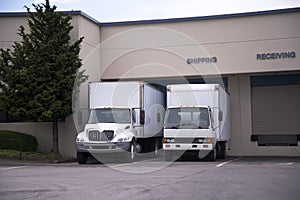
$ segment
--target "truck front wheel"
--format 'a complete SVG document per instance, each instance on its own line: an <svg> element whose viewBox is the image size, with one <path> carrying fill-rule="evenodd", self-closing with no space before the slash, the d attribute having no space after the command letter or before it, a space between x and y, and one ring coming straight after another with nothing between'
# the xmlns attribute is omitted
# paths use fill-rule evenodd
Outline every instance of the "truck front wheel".
<svg viewBox="0 0 300 200"><path fill-rule="evenodd" d="M135 148L135 143L136 142L132 141L128 150L128 151L125 152L125 161L128 162L133 162L135 158L136 148L135 150L136 146Z"/></svg>
<svg viewBox="0 0 300 200"><path fill-rule="evenodd" d="M82 152L77 152L77 162L80 164L86 164L87 163L88 155L86 153Z"/></svg>
<svg viewBox="0 0 300 200"><path fill-rule="evenodd" d="M217 145L217 158L221 159L225 159L226 155L226 142L218 142Z"/></svg>
<svg viewBox="0 0 300 200"><path fill-rule="evenodd" d="M216 159L216 150L214 149L212 150L208 153L207 157L209 161L215 161Z"/></svg>
<svg viewBox="0 0 300 200"><path fill-rule="evenodd" d="M158 157L159 155L160 144L160 140L159 139L155 139L154 144L154 148L153 153L155 157Z"/></svg>

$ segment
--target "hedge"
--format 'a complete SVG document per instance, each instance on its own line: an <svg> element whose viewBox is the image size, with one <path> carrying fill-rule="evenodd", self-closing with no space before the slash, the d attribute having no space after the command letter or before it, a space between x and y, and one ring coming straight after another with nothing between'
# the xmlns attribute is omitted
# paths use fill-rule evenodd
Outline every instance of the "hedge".
<svg viewBox="0 0 300 200"><path fill-rule="evenodd" d="M22 152L23 151L36 151L38 146L38 143L36 137L31 135L26 134L12 131L0 130L0 149L18 150L18 152L21 148L22 145ZM23 143L23 147L22 144L22 142Z"/></svg>

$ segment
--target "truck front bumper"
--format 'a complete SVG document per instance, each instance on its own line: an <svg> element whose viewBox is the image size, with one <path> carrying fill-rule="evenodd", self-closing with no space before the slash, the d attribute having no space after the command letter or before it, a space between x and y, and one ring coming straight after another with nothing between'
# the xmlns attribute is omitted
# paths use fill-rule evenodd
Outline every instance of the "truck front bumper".
<svg viewBox="0 0 300 200"><path fill-rule="evenodd" d="M130 142L114 143L94 143L80 142L76 142L75 145L76 151L79 152L84 152L93 154L94 153L120 153L126 151L128 151L130 148L131 143Z"/></svg>
<svg viewBox="0 0 300 200"><path fill-rule="evenodd" d="M212 143L198 144L194 144L178 143L164 143L163 145L163 149L166 150L182 150L180 151L185 150L213 150L213 145Z"/></svg>

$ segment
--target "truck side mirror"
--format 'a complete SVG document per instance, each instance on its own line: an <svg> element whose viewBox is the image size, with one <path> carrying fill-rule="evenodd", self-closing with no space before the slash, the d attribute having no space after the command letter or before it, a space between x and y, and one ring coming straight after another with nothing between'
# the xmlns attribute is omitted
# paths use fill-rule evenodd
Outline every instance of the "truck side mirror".
<svg viewBox="0 0 300 200"><path fill-rule="evenodd" d="M78 124L81 125L83 121L82 118L82 111L78 111L77 114L77 116Z"/></svg>
<svg viewBox="0 0 300 200"><path fill-rule="evenodd" d="M157 113L157 123L160 123L161 119L161 117L160 113Z"/></svg>
<svg viewBox="0 0 300 200"><path fill-rule="evenodd" d="M221 121L223 120L223 111L219 111L218 120Z"/></svg>
<svg viewBox="0 0 300 200"><path fill-rule="evenodd" d="M133 124L137 123L136 122L136 114L133 108L131 111L131 116Z"/></svg>
<svg viewBox="0 0 300 200"><path fill-rule="evenodd" d="M145 111L144 110L140 110L140 124L143 125L145 124Z"/></svg>

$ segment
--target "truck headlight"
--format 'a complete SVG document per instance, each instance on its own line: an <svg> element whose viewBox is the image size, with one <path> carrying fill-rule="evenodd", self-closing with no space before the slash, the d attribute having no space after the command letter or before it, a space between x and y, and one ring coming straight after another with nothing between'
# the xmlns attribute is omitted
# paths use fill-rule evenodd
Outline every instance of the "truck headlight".
<svg viewBox="0 0 300 200"><path fill-rule="evenodd" d="M130 137L126 137L124 138L120 138L116 141L119 142L130 142L131 140L131 138Z"/></svg>
<svg viewBox="0 0 300 200"><path fill-rule="evenodd" d="M84 142L84 139L82 138L76 138L76 142Z"/></svg>
<svg viewBox="0 0 300 200"><path fill-rule="evenodd" d="M212 143L213 142L213 138L207 138L202 141L205 143Z"/></svg>
<svg viewBox="0 0 300 200"><path fill-rule="evenodd" d="M163 138L163 142L166 143L174 143L175 141L175 139L173 138Z"/></svg>

